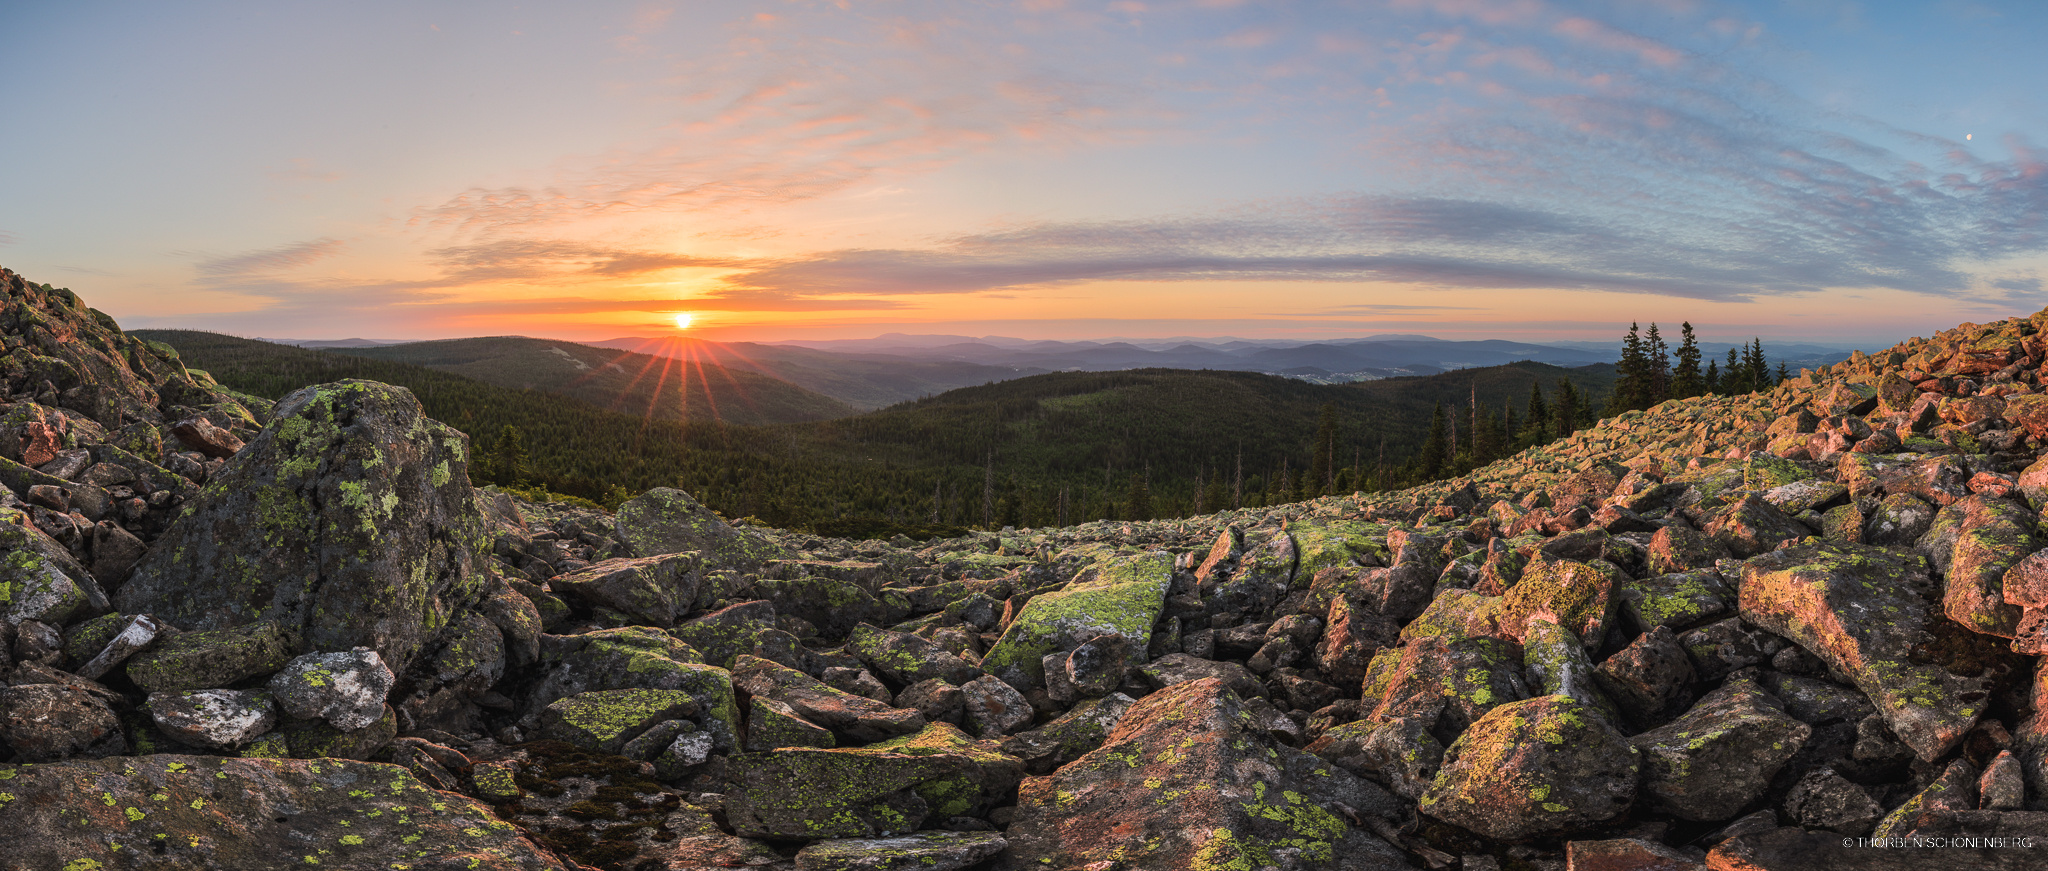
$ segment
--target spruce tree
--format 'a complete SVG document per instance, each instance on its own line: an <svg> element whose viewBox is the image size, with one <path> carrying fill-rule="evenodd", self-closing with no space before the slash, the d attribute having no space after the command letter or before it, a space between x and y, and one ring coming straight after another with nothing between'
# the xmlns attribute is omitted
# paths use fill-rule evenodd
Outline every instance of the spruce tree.
<svg viewBox="0 0 2048 871"><path fill-rule="evenodd" d="M1440 400L1434 410L1427 436L1419 456L1419 470L1426 480L1434 480L1442 469L1446 458L1446 420L1443 406Z"/></svg>
<svg viewBox="0 0 2048 871"><path fill-rule="evenodd" d="M1313 451L1312 462L1306 490L1323 493L1334 492L1335 454L1337 439L1337 412L1335 402L1323 404L1320 414Z"/></svg>
<svg viewBox="0 0 2048 871"><path fill-rule="evenodd" d="M1638 324L1632 322L1629 332L1625 335L1622 352L1616 367L1616 375L1613 393L1608 404L1608 411L1613 414L1643 406L1639 404L1647 394L1647 360Z"/></svg>
<svg viewBox="0 0 2048 871"><path fill-rule="evenodd" d="M1722 393L1726 395L1735 395L1750 392L1753 388L1736 349L1731 347L1727 353L1722 376Z"/></svg>
<svg viewBox="0 0 2048 871"><path fill-rule="evenodd" d="M1687 398L1700 395L1708 390L1700 367L1701 356L1692 327L1688 321L1681 324L1681 342L1676 352L1677 363L1672 374L1671 396L1675 398Z"/></svg>
<svg viewBox="0 0 2048 871"><path fill-rule="evenodd" d="M1657 325L1653 321L1644 336L1643 347L1646 360L1645 375L1645 395L1637 407L1646 409L1671 397L1671 371L1667 345L1661 336Z"/></svg>
<svg viewBox="0 0 2048 871"><path fill-rule="evenodd" d="M1136 521L1149 520L1153 518L1152 498L1147 480L1143 472L1135 472L1131 474L1126 506L1126 519Z"/></svg>
<svg viewBox="0 0 2048 871"><path fill-rule="evenodd" d="M1547 443L1550 439L1551 415L1543 395L1539 381L1532 381L1531 393L1527 408L1522 432L1518 434L1518 441L1525 446L1532 446Z"/></svg>
<svg viewBox="0 0 2048 871"><path fill-rule="evenodd" d="M1557 397L1553 409L1553 421L1551 433L1553 439L1562 439L1577 431L1580 423L1580 400L1577 389L1568 379L1560 378L1557 383Z"/></svg>
<svg viewBox="0 0 2048 871"><path fill-rule="evenodd" d="M1703 393L1719 394L1724 392L1722 388L1723 377L1717 361L1709 361L1707 369L1702 379Z"/></svg>

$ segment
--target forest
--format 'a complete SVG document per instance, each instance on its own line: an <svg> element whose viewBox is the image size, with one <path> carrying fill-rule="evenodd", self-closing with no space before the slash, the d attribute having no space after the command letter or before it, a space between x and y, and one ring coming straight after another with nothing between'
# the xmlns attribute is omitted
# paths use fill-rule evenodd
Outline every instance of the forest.
<svg viewBox="0 0 2048 871"><path fill-rule="evenodd" d="M953 535L977 527L1064 525L1101 519L1156 519L1289 502L1326 494L1403 487L1464 472L1592 424L1597 418L1683 396L1767 388L1786 374L1769 369L1761 343L1702 368L1689 323L1674 354L1653 324L1645 334L1632 324L1617 364L1566 369L1534 362L1325 386L1260 373L1155 369L1044 374L959 389L846 418L765 426L651 419L555 393L498 386L417 365L189 331L143 332L232 389L271 399L307 385L348 378L374 379L410 388L430 414L472 435L475 481L612 505L656 485L684 488L726 516L846 538Z"/></svg>

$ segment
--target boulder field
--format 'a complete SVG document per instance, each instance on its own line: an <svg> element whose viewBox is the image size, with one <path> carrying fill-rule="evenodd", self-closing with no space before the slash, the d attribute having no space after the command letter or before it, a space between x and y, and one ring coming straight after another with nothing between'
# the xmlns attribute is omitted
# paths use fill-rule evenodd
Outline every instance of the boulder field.
<svg viewBox="0 0 2048 871"><path fill-rule="evenodd" d="M1763 394L1671 400L1442 483L1180 520L986 532L944 541L843 541L728 522L681 491L657 488L609 512L528 501L469 483L467 436L425 416L407 390L365 381L312 386L273 402L233 392L58 289L0 270L0 870L113 869L980 869L984 871L1238 871L2021 868L2048 867L2048 542L2039 523L2048 498L2048 315L1954 329L1794 378Z"/></svg>

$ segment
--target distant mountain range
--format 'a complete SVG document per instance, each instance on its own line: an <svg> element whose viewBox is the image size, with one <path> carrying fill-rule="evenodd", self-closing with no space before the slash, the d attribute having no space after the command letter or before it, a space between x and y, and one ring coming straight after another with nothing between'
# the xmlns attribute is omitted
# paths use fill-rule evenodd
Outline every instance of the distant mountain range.
<svg viewBox="0 0 2048 871"><path fill-rule="evenodd" d="M1613 362L1620 356L1620 342L1527 343L1504 340L1454 341L1410 333L1317 341L1197 337L1068 341L891 333L869 339L779 342L718 342L686 337L625 337L583 344L513 337L406 343L370 339L265 341L419 363L509 386L551 389L533 380L536 375L560 378L568 354L592 366L615 365L637 374L651 369L645 361L610 361L589 355L599 348L680 360L735 373L759 373L834 403L777 395L788 406L766 415L767 419L817 419L876 409L952 390L1045 373L1170 369L1260 372L1317 383L1343 383L1495 366L1525 361L1569 368ZM1795 371L1847 359L1847 348L1811 343L1765 344L1767 356ZM609 377L580 375L571 380L599 404L612 404L633 378L614 385ZM1723 359L1730 343L1701 342L1707 361Z"/></svg>

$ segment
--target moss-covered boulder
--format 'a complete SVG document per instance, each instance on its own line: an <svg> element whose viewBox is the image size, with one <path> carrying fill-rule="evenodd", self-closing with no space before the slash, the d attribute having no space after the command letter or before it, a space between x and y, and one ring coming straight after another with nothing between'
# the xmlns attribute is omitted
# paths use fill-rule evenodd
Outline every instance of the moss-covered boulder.
<svg viewBox="0 0 2048 871"><path fill-rule="evenodd" d="M409 390L378 383L352 380L303 388L277 403L274 421L216 475L143 559L116 597L125 613L150 612L188 629L221 629L275 620L291 631L301 652L370 647L400 674L455 618L477 606L487 586L489 545L468 478L466 436L425 416Z"/></svg>
<svg viewBox="0 0 2048 871"><path fill-rule="evenodd" d="M1362 702L1366 721L1385 722L1413 715L1427 715L1433 728L1450 740L1496 707L1529 698L1521 647L1498 639L1425 637L1401 647L1383 650L1375 658L1364 680Z"/></svg>
<svg viewBox="0 0 2048 871"><path fill-rule="evenodd" d="M699 552L710 567L754 570L767 560L796 559L797 554L753 529L736 528L684 491L664 487L651 489L621 505L616 514L617 536L635 556L646 557L690 551Z"/></svg>
<svg viewBox="0 0 2048 871"><path fill-rule="evenodd" d="M1013 789L1022 772L1022 763L997 751L989 744L973 741L948 724L933 724L912 736L861 748L786 748L731 757L729 765L735 787L726 797L726 813L734 831L743 836L810 839L883 837L917 831L927 819L941 819L977 811Z"/></svg>
<svg viewBox="0 0 2048 871"><path fill-rule="evenodd" d="M671 630L671 634L699 652L706 663L729 669L736 656L754 652L762 633L777 628L777 611L774 603L766 600L756 600L730 605L686 622Z"/></svg>
<svg viewBox="0 0 2048 871"><path fill-rule="evenodd" d="M699 710L696 700L687 693L675 690L623 689L587 692L555 701L543 710L540 720L542 738L563 741L589 751L618 755L627 743L657 724L696 716Z"/></svg>
<svg viewBox="0 0 2048 871"><path fill-rule="evenodd" d="M1961 741L1989 704L1986 674L1965 675L1946 668L1934 636L1926 629L1929 618L1942 619L1929 604L1930 581L1920 560L1865 546L1830 542L1792 547L1754 558L1745 564L1740 592L1740 614L1751 623L1790 639L1851 679L1873 702L1891 730L1926 762L1939 758Z"/></svg>
<svg viewBox="0 0 2048 871"><path fill-rule="evenodd" d="M1685 820L1718 821L1733 817L1761 795L1781 768L1803 747L1813 728L1785 714L1781 704L1752 680L1737 678L1700 700L1692 709L1668 725L1637 735L1629 741L1642 755L1645 794L1662 810Z"/></svg>
<svg viewBox="0 0 2048 871"><path fill-rule="evenodd" d="M626 627L571 636L541 635L541 657L537 668L529 670L522 693L524 722L536 726L542 711L557 699L592 691L636 688L684 691L692 696L699 706L698 723L703 731L711 735L718 752L729 752L740 747L740 719L733 689L733 676L728 670L700 663L694 649L658 630L645 627Z"/></svg>
<svg viewBox="0 0 2048 871"><path fill-rule="evenodd" d="M1316 869L1402 867L1407 859L1393 847L1350 822L1351 813L1389 819L1401 817L1400 801L1376 786L1304 752L1277 743L1220 680L1185 683L1146 697L1130 708L1105 744L1049 776L1029 779L1019 790L1017 817L1005 832L1011 848L996 858L994 867L1003 871L1050 868Z"/></svg>
<svg viewBox="0 0 2048 871"><path fill-rule="evenodd" d="M552 871L563 867L480 803L461 795L428 788L398 766L336 759L300 760L151 755L20 766L0 765L0 855L18 867L45 869L205 868L220 871L261 871L283 867L398 868L477 868Z"/></svg>
<svg viewBox="0 0 2048 871"><path fill-rule="evenodd" d="M1165 553L1107 555L1084 569L1061 590L1033 597L982 660L981 669L1024 691L1044 685L1043 657L1051 652L1070 651L1095 636L1117 633L1127 638L1133 668L1141 664L1171 583L1172 561Z"/></svg>
<svg viewBox="0 0 2048 871"><path fill-rule="evenodd" d="M295 636L279 622L269 621L209 631L187 632L162 639L152 647L129 658L125 671L129 678L147 691L157 692L228 687L246 678L273 673L291 661L297 646Z"/></svg>
<svg viewBox="0 0 2048 871"><path fill-rule="evenodd" d="M901 837L881 839L843 839L818 842L802 848L797 857L799 871L960 871L1002 851L1008 842L995 832L949 832L927 831Z"/></svg>
<svg viewBox="0 0 2048 871"><path fill-rule="evenodd" d="M1530 620L1540 615L1546 616L1581 639L1588 648L1596 647L1604 638L1616 615L1616 592L1630 580L1626 573L1604 560L1595 559L1590 561L1553 560L1534 563L1525 570L1520 581L1501 598L1499 625L1503 634L1518 641L1524 637Z"/></svg>
<svg viewBox="0 0 2048 871"><path fill-rule="evenodd" d="M1497 840L1511 840L1583 830L1618 817L1629 809L1637 790L1638 754L1608 723L1569 697L1552 695L1496 707L1464 733L1446 752L1443 767L1418 805L1422 813Z"/></svg>
<svg viewBox="0 0 2048 871"><path fill-rule="evenodd" d="M982 675L980 669L926 639L909 633L889 631L861 623L849 634L847 649L877 675L900 689L930 679L938 679L954 685L964 684Z"/></svg>

